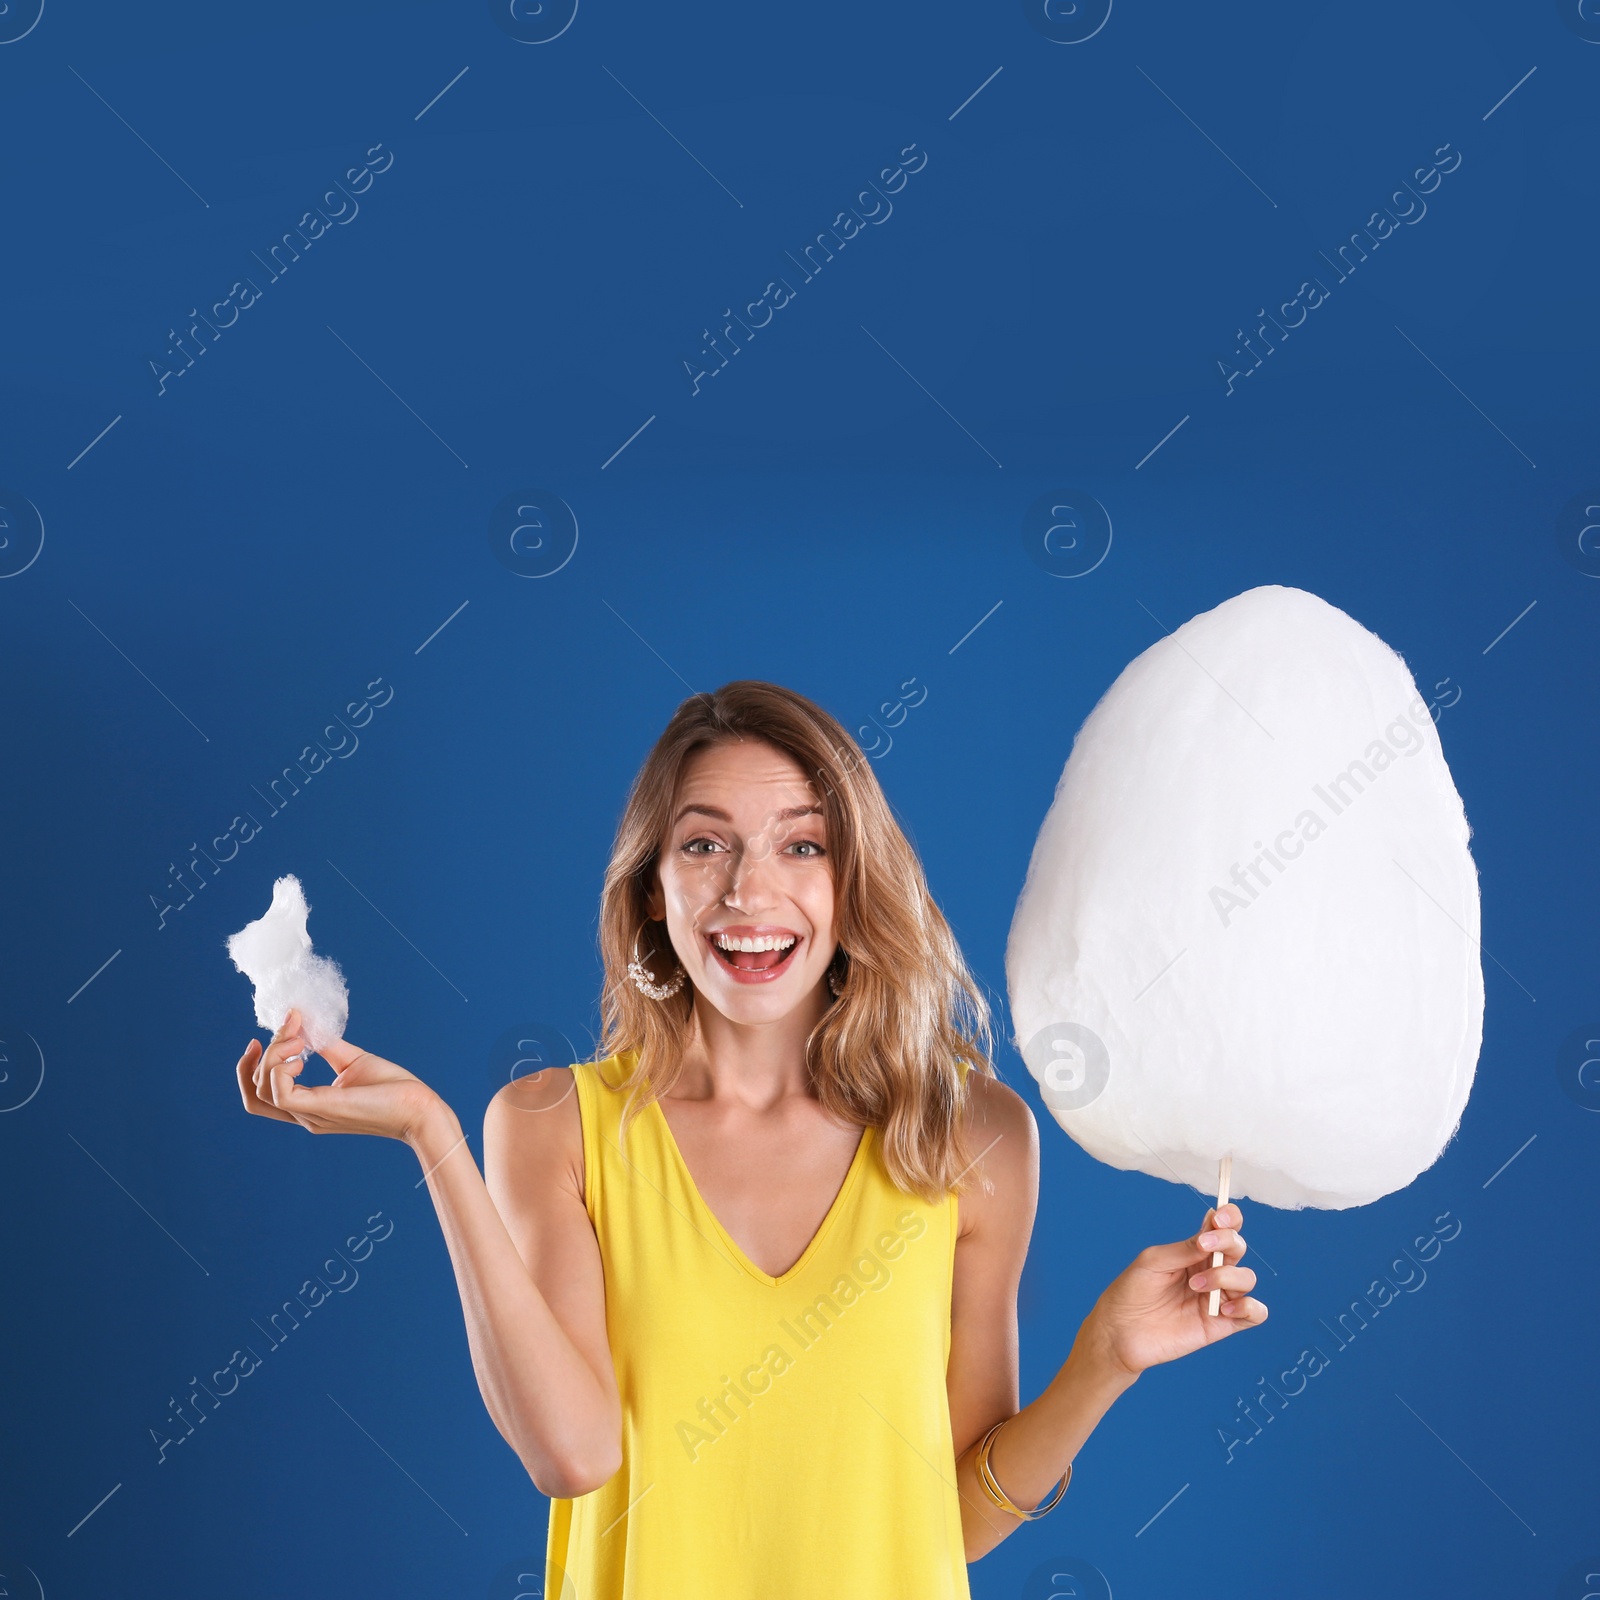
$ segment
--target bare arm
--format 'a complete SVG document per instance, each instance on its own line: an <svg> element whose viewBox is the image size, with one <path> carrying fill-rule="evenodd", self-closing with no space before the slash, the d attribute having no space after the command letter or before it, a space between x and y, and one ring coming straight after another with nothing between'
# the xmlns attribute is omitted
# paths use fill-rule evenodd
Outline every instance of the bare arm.
<svg viewBox="0 0 1600 1600"><path fill-rule="evenodd" d="M462 1144L458 1121L442 1100L409 1141L422 1163L455 1270L475 1373L489 1413L543 1494L571 1499L607 1482L621 1465L621 1408L606 1331L603 1277L598 1243L583 1202L581 1135L576 1092L569 1069L548 1069L534 1079L517 1081L496 1094L485 1116L483 1177Z"/></svg>
<svg viewBox="0 0 1600 1600"><path fill-rule="evenodd" d="M972 1188L962 1194L952 1302L952 1341L947 1379L967 1561L977 1561L1023 1524L993 1503L977 1477L977 1446L992 1424L1007 1419L991 1449L989 1467L1013 1505L1032 1510L1050 1495L1107 1411L1148 1366L1177 1357L1267 1318L1266 1308L1245 1293L1256 1283L1253 1271L1238 1265L1246 1246L1232 1226L1239 1218L1237 1205L1215 1214L1225 1226L1174 1244L1149 1247L1107 1288L1083 1323L1062 1366L1038 1398L1019 1410L1017 1292L1037 1207L1039 1156L1038 1126L1026 1102L996 1079L973 1078L973 1148L985 1151ZM1208 1319L1204 1307L1211 1286L1224 1288L1223 1315ZM1223 1250L1226 1265L1210 1269L1211 1250Z"/></svg>
<svg viewBox="0 0 1600 1600"><path fill-rule="evenodd" d="M969 1136L980 1157L971 1187L962 1193L952 1304L952 1339L947 1379L967 1561L978 1561L1022 1524L993 1504L977 1476L976 1447L993 1422L1010 1418L989 1458L996 1477L1016 1504L1029 1509L1045 1498L1121 1389L1095 1380L1098 1375L1069 1360L1043 1396L1019 1410L1019 1343L1016 1308L1018 1287L1038 1204L1039 1142L1035 1118L1019 1095L994 1079L973 1077Z"/></svg>
<svg viewBox="0 0 1600 1600"><path fill-rule="evenodd" d="M415 1151L423 1169L454 1267L474 1369L488 1412L542 1493L566 1499L589 1492L611 1477L621 1464L620 1406L605 1328L604 1292L598 1245L582 1200L581 1126L570 1071L551 1069L499 1091L485 1119L485 1177L479 1173L453 1110L405 1069L341 1041L322 1051L340 1077L333 1085L306 1088L295 1081L303 1065L297 1017L293 1012L265 1052L253 1040L237 1065L246 1110L318 1132L368 1133L402 1140Z"/></svg>

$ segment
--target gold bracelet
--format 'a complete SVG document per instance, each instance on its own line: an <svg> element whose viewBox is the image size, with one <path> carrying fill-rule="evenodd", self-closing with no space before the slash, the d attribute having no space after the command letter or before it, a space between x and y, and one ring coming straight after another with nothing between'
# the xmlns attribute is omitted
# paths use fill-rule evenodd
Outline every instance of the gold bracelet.
<svg viewBox="0 0 1600 1600"><path fill-rule="evenodd" d="M977 1475L987 1495L996 1506L1011 1515L1023 1520L1033 1520L1043 1516L1058 1504L1072 1479L1072 1463L1048 1499L1031 1511L1022 1509L1013 1504L1000 1487L990 1466L989 1458L995 1438L1009 1418L1004 1418L990 1428L979 1445L976 1458Z"/></svg>

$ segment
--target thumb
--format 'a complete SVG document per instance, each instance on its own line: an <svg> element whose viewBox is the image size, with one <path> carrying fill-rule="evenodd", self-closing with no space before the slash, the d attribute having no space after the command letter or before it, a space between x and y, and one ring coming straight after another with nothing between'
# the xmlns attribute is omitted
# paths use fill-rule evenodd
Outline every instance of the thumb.
<svg viewBox="0 0 1600 1600"><path fill-rule="evenodd" d="M325 1043L317 1052L332 1066L336 1073L341 1073L369 1052L340 1039Z"/></svg>

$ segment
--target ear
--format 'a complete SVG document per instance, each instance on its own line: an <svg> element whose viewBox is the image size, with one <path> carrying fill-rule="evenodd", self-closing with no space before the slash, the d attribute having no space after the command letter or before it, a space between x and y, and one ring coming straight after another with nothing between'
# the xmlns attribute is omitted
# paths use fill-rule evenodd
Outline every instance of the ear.
<svg viewBox="0 0 1600 1600"><path fill-rule="evenodd" d="M650 885L646 897L646 910L648 919L658 921L665 919L664 898L660 887L659 868L654 868L651 874Z"/></svg>

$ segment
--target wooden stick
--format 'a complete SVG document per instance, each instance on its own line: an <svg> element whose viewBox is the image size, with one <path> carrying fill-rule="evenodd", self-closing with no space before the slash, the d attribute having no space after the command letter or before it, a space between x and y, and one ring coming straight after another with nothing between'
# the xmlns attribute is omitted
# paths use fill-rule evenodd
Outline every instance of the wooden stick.
<svg viewBox="0 0 1600 1600"><path fill-rule="evenodd" d="M1225 1155L1220 1160L1217 1198L1216 1205L1218 1209L1228 1203L1231 1177L1231 1155ZM1218 1316L1222 1291L1218 1288L1213 1288L1209 1293L1208 1316ZM1211 1266L1216 1269L1224 1264L1224 1254L1220 1250L1212 1254Z"/></svg>

